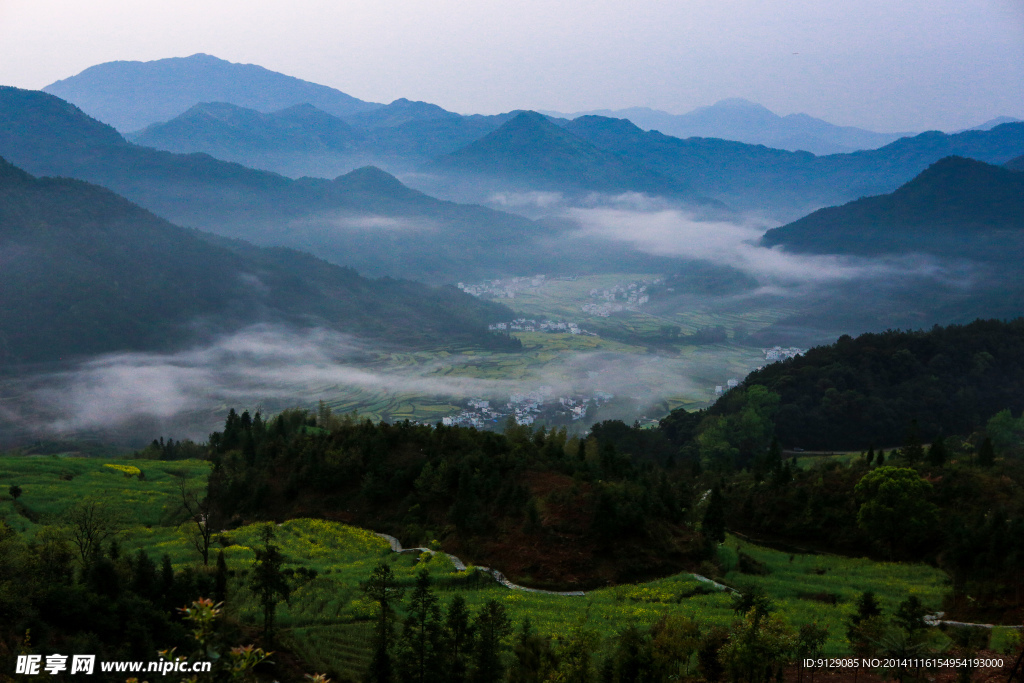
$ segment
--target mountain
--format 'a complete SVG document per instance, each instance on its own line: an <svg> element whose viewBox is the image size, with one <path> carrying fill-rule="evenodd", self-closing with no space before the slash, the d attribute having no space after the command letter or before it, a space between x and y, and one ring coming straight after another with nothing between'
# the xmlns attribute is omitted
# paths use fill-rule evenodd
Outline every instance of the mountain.
<svg viewBox="0 0 1024 683"><path fill-rule="evenodd" d="M439 283L480 276L534 272L541 263L535 257L551 258L545 250L530 246L539 238L550 236L551 230L523 218L481 207L441 201L411 189L379 170L360 170L332 180L309 178L295 180L217 160L205 154L175 154L130 144L111 127L95 121L73 106L45 93L0 86L0 155L34 174L77 178L107 187L172 222L254 242L303 249L338 264L352 266L367 274L413 277Z"/></svg>
<svg viewBox="0 0 1024 683"><path fill-rule="evenodd" d="M116 61L93 66L74 76L48 85L43 90L74 104L90 115L124 132L136 131L155 123L168 121L197 104L204 102L225 102L263 112L273 112L300 104L309 104L336 116L344 116L377 108L382 105L362 101L335 89L271 71L257 65L232 63L206 54L196 54L188 57L163 59L148 62Z"/></svg>
<svg viewBox="0 0 1024 683"><path fill-rule="evenodd" d="M966 130L990 130L995 127L1004 123L1016 123L1021 121L1021 119L1007 116L999 116Z"/></svg>
<svg viewBox="0 0 1024 683"><path fill-rule="evenodd" d="M700 137L724 139L792 151L808 151L818 155L831 154L878 148L910 133L880 133L849 126L838 126L805 114L777 115L761 105L739 98L731 98L679 115L643 107L614 110L598 110L558 116L569 118L592 115L629 120L644 130L653 130L678 138Z"/></svg>
<svg viewBox="0 0 1024 683"><path fill-rule="evenodd" d="M684 186L621 155L606 151L560 127L537 112L521 112L492 132L461 149L437 159L432 167L451 173L498 179L503 182L528 186L532 189L617 192L628 191L648 192L654 194L679 194L685 192Z"/></svg>
<svg viewBox="0 0 1024 683"><path fill-rule="evenodd" d="M201 103L167 122L154 124L127 136L132 142L158 149L182 153L204 152L220 159L293 177L309 176L332 177L365 165L377 165L395 172L411 171L437 156L451 152L482 137L509 119L511 115L487 116L461 116L431 104L401 99L374 110L342 118L333 116L308 104L294 106L278 112L265 113L227 103Z"/></svg>
<svg viewBox="0 0 1024 683"><path fill-rule="evenodd" d="M653 131L644 131L629 122L597 116L583 116L567 124L566 130L598 147L735 208L789 222L820 207L843 203L859 197L890 192L941 158L954 154L1000 165L1024 152L1024 123L1001 124L990 131L968 131L950 135L934 131L898 140L878 149L818 157L806 152L792 152L719 139L691 138L684 140Z"/></svg>
<svg viewBox="0 0 1024 683"><path fill-rule="evenodd" d="M405 98L400 98L387 105L371 110L353 114L348 117L349 122L358 127L367 128L396 127L414 121L439 120L454 120L462 118L459 114L447 111L437 105L420 101L411 101Z"/></svg>
<svg viewBox="0 0 1024 683"><path fill-rule="evenodd" d="M954 156L939 160L913 179L890 194L859 199L842 206L822 209L792 223L767 231L761 243L770 247L781 245L790 251L871 255L899 251L919 251L964 256L975 250L978 241L1005 259L1020 251L1024 234L1024 175L996 166Z"/></svg>
<svg viewBox="0 0 1024 683"><path fill-rule="evenodd" d="M1005 163L1003 167L1016 171L1024 171L1024 155L1023 155Z"/></svg>
<svg viewBox="0 0 1024 683"><path fill-rule="evenodd" d="M459 341L494 344L485 324L512 314L506 308L470 297L452 287L432 288L401 280L372 280L293 249L262 248L175 226L108 190L82 181L60 178L36 178L0 158L0 291L5 292L0 312L0 368L14 363L48 361L104 352L171 348L194 339L198 331L225 332L262 321L307 326L319 325L404 346L440 345Z"/></svg>
<svg viewBox="0 0 1024 683"><path fill-rule="evenodd" d="M267 114L223 102L197 104L167 123L153 124L134 134L128 135L128 139L140 145L184 153L200 151L222 158L256 152L343 152L353 147L362 137L341 119L320 110L309 104L296 105L280 111Z"/></svg>

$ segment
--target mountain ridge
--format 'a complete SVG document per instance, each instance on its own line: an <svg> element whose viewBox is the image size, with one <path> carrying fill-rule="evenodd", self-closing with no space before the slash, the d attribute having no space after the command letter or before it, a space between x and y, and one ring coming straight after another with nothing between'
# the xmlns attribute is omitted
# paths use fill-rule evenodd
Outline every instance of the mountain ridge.
<svg viewBox="0 0 1024 683"><path fill-rule="evenodd" d="M78 74L44 86L44 91L71 102L88 114L124 132L137 131L153 123L170 120L200 102L222 101L266 112L280 110L292 105L308 103L339 117L383 106L377 103L366 102L335 89L269 70L259 65L234 63L203 53L149 61L115 61L89 67Z"/></svg>
<svg viewBox="0 0 1024 683"><path fill-rule="evenodd" d="M105 188L70 178L37 178L0 158L0 277L5 306L0 307L0 366L124 350L154 350L174 347L195 338L194 322L201 319L206 332L230 332L251 324L269 322L301 327L322 326L403 346L443 345L462 339L471 343L494 343L485 326L495 316L512 313L504 307L475 299L452 288L432 288L402 280L368 280L354 271L291 249L257 247L174 225Z"/></svg>
<svg viewBox="0 0 1024 683"><path fill-rule="evenodd" d="M1024 175L1001 167L951 155L933 163L913 179L888 194L862 198L841 206L824 208L796 221L768 231L761 240L764 247L782 246L792 251L820 253L851 253L868 255L904 250L916 250L962 255L970 251L970 241L1008 232L1024 237Z"/></svg>

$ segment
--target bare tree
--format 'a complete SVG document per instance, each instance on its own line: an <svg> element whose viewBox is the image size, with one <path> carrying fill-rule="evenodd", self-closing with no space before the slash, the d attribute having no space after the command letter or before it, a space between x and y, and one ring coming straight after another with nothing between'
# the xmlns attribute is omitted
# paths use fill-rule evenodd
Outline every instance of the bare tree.
<svg viewBox="0 0 1024 683"><path fill-rule="evenodd" d="M182 502L181 509L187 514L187 518L181 525L187 525L186 532L190 542L202 556L204 565L208 565L209 551L213 529L210 523L210 501L208 496L201 496L200 492L188 488L185 479L180 479L179 486Z"/></svg>
<svg viewBox="0 0 1024 683"><path fill-rule="evenodd" d="M117 536L121 530L118 516L100 500L88 496L68 509L64 515L64 522L71 540L77 549L84 567L95 554L100 553L104 542Z"/></svg>

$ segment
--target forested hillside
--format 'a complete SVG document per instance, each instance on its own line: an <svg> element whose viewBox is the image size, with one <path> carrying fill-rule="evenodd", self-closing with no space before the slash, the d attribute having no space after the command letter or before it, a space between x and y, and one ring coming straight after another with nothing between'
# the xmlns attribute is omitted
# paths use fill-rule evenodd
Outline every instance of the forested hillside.
<svg viewBox="0 0 1024 683"><path fill-rule="evenodd" d="M795 358L769 364L749 374L739 387L728 392L706 411L675 411L661 421L661 431L684 452L727 467L748 467L759 453L764 452L774 435L785 449L830 450L865 450L872 445L900 445L912 429L925 443L942 435L967 435L982 427L992 416L1006 408L1018 414L1024 406L1024 318L1007 322L990 320L917 331L894 331L842 337L834 344L814 348Z"/></svg>
<svg viewBox="0 0 1024 683"><path fill-rule="evenodd" d="M510 317L511 311L497 304L481 301L452 288L435 288L400 280L371 280L303 253L286 249L263 249L175 226L105 189L80 181L55 178L35 178L0 159L0 288L4 293L0 316L0 364L63 359L102 352L169 348L195 338L198 331L223 332L259 322L325 327L405 345L437 345L463 341L504 347L517 346L506 338L499 339L486 331L488 321Z"/></svg>
<svg viewBox="0 0 1024 683"><path fill-rule="evenodd" d="M694 494L689 483L671 480L666 471L619 451L611 440L566 438L564 430L532 432L528 427L509 426L503 434L451 427L375 423L295 410L264 422L260 416L230 412L223 431L211 435L210 444L214 468L208 489L221 523L232 525L253 519L276 519L313 515L360 525L397 535L405 545L426 545L435 539L467 561L497 567L516 580L554 586L588 587L670 573L699 563L708 551L699 534L682 522Z"/></svg>

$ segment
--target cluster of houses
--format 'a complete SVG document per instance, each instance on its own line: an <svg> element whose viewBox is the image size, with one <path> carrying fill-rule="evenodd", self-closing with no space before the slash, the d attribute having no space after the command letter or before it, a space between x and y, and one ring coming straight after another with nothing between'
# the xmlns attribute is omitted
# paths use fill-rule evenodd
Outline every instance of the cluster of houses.
<svg viewBox="0 0 1024 683"><path fill-rule="evenodd" d="M489 324L488 329L492 331L518 331L533 332L538 331L551 333L596 335L581 328L576 322L543 320L539 322L533 319L518 318L510 322L501 322Z"/></svg>
<svg viewBox="0 0 1024 683"><path fill-rule="evenodd" d="M661 277L650 281L646 280L635 281L624 284L618 284L606 289L591 289L589 293L590 297L602 301L598 303L589 303L582 306L582 311L601 317L607 317L614 312L619 312L628 308L639 308L648 302L650 298L647 292L649 286L661 284L665 281Z"/></svg>
<svg viewBox="0 0 1024 683"><path fill-rule="evenodd" d="M782 348L784 347L776 346L769 349L762 349L763 352L767 361L772 362L783 360L795 357L803 354L805 350L794 347Z"/></svg>
<svg viewBox="0 0 1024 683"><path fill-rule="evenodd" d="M613 399L614 395L608 392L596 391L589 395L578 394L554 397L551 387L543 386L534 391L523 393L512 393L505 404L481 398L472 398L467 401L464 408L458 414L442 418L442 425L483 428L500 428L510 416L518 425L531 425L539 419L552 424L566 423L583 419L593 409Z"/></svg>
<svg viewBox="0 0 1024 683"><path fill-rule="evenodd" d="M737 387L739 383L739 380L735 378L730 378L732 379L727 380L725 387L721 385L716 385L714 389L714 393L717 397L721 395L727 390Z"/></svg>
<svg viewBox="0 0 1024 683"><path fill-rule="evenodd" d="M497 298L514 299L517 293L525 290L541 288L548 278L542 273L531 277L515 277L503 279L486 280L478 284L456 283L459 289L471 295L479 297L487 295Z"/></svg>

